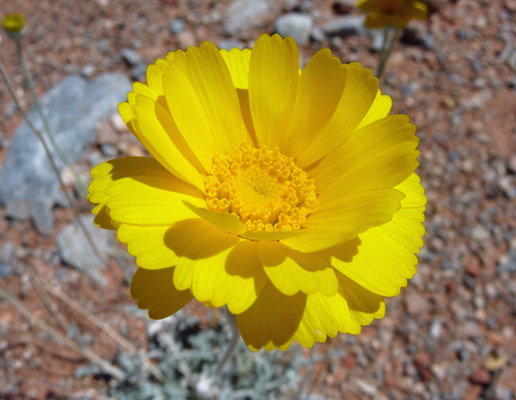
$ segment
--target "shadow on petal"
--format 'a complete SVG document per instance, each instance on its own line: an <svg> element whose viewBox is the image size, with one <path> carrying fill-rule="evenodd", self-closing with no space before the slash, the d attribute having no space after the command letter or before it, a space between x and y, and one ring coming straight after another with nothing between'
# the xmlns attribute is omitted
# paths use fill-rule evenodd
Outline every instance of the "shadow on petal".
<svg viewBox="0 0 516 400"><path fill-rule="evenodd" d="M257 252L257 242L247 241L240 241L231 251L228 255L225 265L225 270L229 276L239 276L245 279L250 279L251 277L254 281L254 289L256 297L260 295L266 283L267 278Z"/></svg>
<svg viewBox="0 0 516 400"><path fill-rule="evenodd" d="M211 257L235 245L240 239L236 236L224 232L201 219L189 219L175 223L166 233L164 239L165 245L171 249L179 256L194 260Z"/></svg>
<svg viewBox="0 0 516 400"><path fill-rule="evenodd" d="M263 274L262 266L258 257L256 246L256 242L248 241L242 241L235 246L228 255L225 265L226 272L231 275L237 275L246 278L255 277L260 272Z"/></svg>
<svg viewBox="0 0 516 400"><path fill-rule="evenodd" d="M95 214L94 223L97 227L104 228L102 229L116 230L120 224L112 220L109 215L109 208L105 204L101 204L92 211Z"/></svg>
<svg viewBox="0 0 516 400"><path fill-rule="evenodd" d="M173 279L174 267L157 270L148 270L140 268L136 271L132 279L130 289L131 296L137 300L137 304L140 309L148 309L149 317L153 319L160 319L165 318L175 313L185 306L192 298L192 296L189 290L179 291L173 286Z"/></svg>
<svg viewBox="0 0 516 400"><path fill-rule="evenodd" d="M276 348L285 349L292 340L294 335L298 328L303 315L307 299L307 295L300 293L293 296L287 296L278 291L270 282L267 282L259 297L249 309L242 313L236 316L239 329L244 341L252 350L257 351L264 347L268 350Z"/></svg>
<svg viewBox="0 0 516 400"><path fill-rule="evenodd" d="M339 293L347 300L350 312L355 312L354 316L358 323L362 325L369 325L374 318L383 318L385 311L385 306L384 297L376 294L364 288L344 275L338 272L336 272L339 282Z"/></svg>
<svg viewBox="0 0 516 400"><path fill-rule="evenodd" d="M361 244L361 239L357 236L350 240L345 242L342 244L329 249L324 251L325 255L333 257L343 262L351 262L355 256L359 253L359 248Z"/></svg>

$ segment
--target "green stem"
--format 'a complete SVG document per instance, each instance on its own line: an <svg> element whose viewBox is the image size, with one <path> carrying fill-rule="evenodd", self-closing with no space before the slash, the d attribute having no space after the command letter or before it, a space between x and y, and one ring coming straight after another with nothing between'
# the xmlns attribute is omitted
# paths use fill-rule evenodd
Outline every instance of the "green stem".
<svg viewBox="0 0 516 400"><path fill-rule="evenodd" d="M67 156L61 149L55 140L37 94L34 83L28 71L23 54L21 40L23 38L19 37L15 39L17 55L19 59L23 74L37 110L43 123L44 130L51 144L63 162L72 172L76 178L78 190L81 197L86 197L87 193L86 186L84 182Z"/></svg>
<svg viewBox="0 0 516 400"><path fill-rule="evenodd" d="M378 69L376 75L379 80L382 75L388 60L391 54L400 32L399 28L392 26L386 26L384 29L384 38L381 49Z"/></svg>
<svg viewBox="0 0 516 400"><path fill-rule="evenodd" d="M0 72L13 99L18 109L22 114L25 121L40 141L53 170L59 182L61 189L69 203L72 211L80 228L83 232L93 251L100 261L103 258L94 241L82 220L76 204L74 200L67 191L53 156L42 134L29 119L20 102L16 94L9 78L4 68L3 64L0 59Z"/></svg>
<svg viewBox="0 0 516 400"><path fill-rule="evenodd" d="M221 360L217 366L217 371L222 372L224 367L234 354L237 348L240 339L240 335L238 327L235 316L228 310L224 307L223 311L230 326L232 334L230 341L226 350Z"/></svg>

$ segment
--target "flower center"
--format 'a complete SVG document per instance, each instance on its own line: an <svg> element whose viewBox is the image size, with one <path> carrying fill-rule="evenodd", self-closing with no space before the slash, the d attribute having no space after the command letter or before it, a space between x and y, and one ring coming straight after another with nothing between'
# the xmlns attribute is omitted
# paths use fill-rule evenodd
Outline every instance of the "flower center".
<svg viewBox="0 0 516 400"><path fill-rule="evenodd" d="M404 2L404 0L379 0L378 5L378 9L385 13L395 13L399 11Z"/></svg>
<svg viewBox="0 0 516 400"><path fill-rule="evenodd" d="M225 156L217 154L213 157L212 166L212 173L206 177L205 182L207 207L214 212L222 212L234 214L246 225L248 231L300 230L306 220L306 217L312 213L317 205L317 201L313 179L309 179L305 171L296 166L292 158L281 154L278 148L269 149L265 146L258 149L246 144L244 144L234 150L232 154Z"/></svg>

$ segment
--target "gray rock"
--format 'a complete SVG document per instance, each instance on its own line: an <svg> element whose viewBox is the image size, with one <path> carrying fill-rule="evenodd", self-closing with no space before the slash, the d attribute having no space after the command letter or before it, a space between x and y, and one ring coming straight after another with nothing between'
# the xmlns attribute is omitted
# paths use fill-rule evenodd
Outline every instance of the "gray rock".
<svg viewBox="0 0 516 400"><path fill-rule="evenodd" d="M309 15L300 13L290 13L281 16L276 19L275 26L276 31L283 37L290 36L296 41L298 45L304 45L308 43L311 29L313 25L312 19Z"/></svg>
<svg viewBox="0 0 516 400"><path fill-rule="evenodd" d="M459 29L456 33L457 38L461 40L467 40L469 36L469 34L467 30L465 29Z"/></svg>
<svg viewBox="0 0 516 400"><path fill-rule="evenodd" d="M96 137L96 126L102 119L116 111L118 103L126 97L127 92L131 90L131 84L123 74L101 74L90 82L79 76L68 76L42 97L41 103L56 141L71 163L84 156ZM58 202L62 203L63 196L59 189L59 183L46 156L42 145L26 123L22 122L13 138L0 174L0 203L7 207L18 208L25 202L32 203L38 201L46 204L51 207ZM40 131L44 133L43 124L34 106L28 113L28 117ZM55 149L48 143L59 170L64 166ZM13 216L22 214L22 209L12 212ZM22 217L29 218L30 208Z"/></svg>
<svg viewBox="0 0 516 400"><path fill-rule="evenodd" d="M96 282L104 286L107 282L101 273L101 269L105 268L108 255L112 254L112 249L109 244L109 231L102 230L93 225L93 216L80 216L81 220L89 234L93 240L100 254L101 258L97 256L79 225L77 221L74 221L62 229L56 239L59 256L63 262L85 273Z"/></svg>
<svg viewBox="0 0 516 400"><path fill-rule="evenodd" d="M265 0L237 0L229 6L224 17L224 29L226 33L231 35L244 32L252 26L257 26L264 22L264 21L272 12L271 4Z"/></svg>
<svg viewBox="0 0 516 400"><path fill-rule="evenodd" d="M346 15L329 21L322 26L322 29L325 34L329 36L339 36L344 37L348 36L361 35L366 31L363 24L364 20L364 16Z"/></svg>
<svg viewBox="0 0 516 400"><path fill-rule="evenodd" d="M130 66L134 67L144 63L144 61L140 55L134 51L128 48L124 48L121 52L122 57L126 63L127 62Z"/></svg>
<svg viewBox="0 0 516 400"><path fill-rule="evenodd" d="M1 264L0 265L0 278L4 278L9 276L12 272L12 268L9 264L3 263Z"/></svg>
<svg viewBox="0 0 516 400"><path fill-rule="evenodd" d="M145 64L140 64L131 69L131 78L136 81L136 80L140 80L141 78L145 77L147 68L147 65Z"/></svg>
<svg viewBox="0 0 516 400"><path fill-rule="evenodd" d="M510 273L516 272L516 250L510 250L510 251L500 257L500 259L498 263L498 271L499 273L508 272L512 272Z"/></svg>
<svg viewBox="0 0 516 400"><path fill-rule="evenodd" d="M174 19L170 22L169 27L170 33L174 35L179 33L183 31L186 25L186 21L182 18L177 18L175 19Z"/></svg>
<svg viewBox="0 0 516 400"><path fill-rule="evenodd" d="M384 39L383 31L382 30L374 29L370 29L368 32L369 36L371 36L372 41L371 45L371 49L374 51L378 51L382 48Z"/></svg>
<svg viewBox="0 0 516 400"><path fill-rule="evenodd" d="M117 150L115 146L110 144L103 144L102 146L101 144L102 155L104 155L106 157L110 157L112 158L117 156L118 154Z"/></svg>
<svg viewBox="0 0 516 400"><path fill-rule="evenodd" d="M38 201L34 203L30 213L30 216L37 230L40 234L47 235L51 234L54 223L53 213L51 207L44 202Z"/></svg>
<svg viewBox="0 0 516 400"><path fill-rule="evenodd" d="M17 199L9 199L5 205L5 212L7 217L12 219L25 220L29 218L32 206L31 202L23 200Z"/></svg>
<svg viewBox="0 0 516 400"><path fill-rule="evenodd" d="M314 41L321 43L320 42L326 41L326 36L322 30L318 27L314 27L311 29L310 36Z"/></svg>
<svg viewBox="0 0 516 400"><path fill-rule="evenodd" d="M14 255L15 249L15 245L14 243L10 241L6 241L2 248L0 250L0 263L10 263Z"/></svg>
<svg viewBox="0 0 516 400"><path fill-rule="evenodd" d="M110 44L109 40L105 39L101 39L103 40L98 41L97 46L97 50L100 52L105 53L109 52Z"/></svg>

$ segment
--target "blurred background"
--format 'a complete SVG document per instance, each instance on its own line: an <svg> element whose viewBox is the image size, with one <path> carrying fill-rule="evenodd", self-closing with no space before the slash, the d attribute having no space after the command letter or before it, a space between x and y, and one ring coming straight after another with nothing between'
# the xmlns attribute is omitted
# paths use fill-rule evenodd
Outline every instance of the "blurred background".
<svg viewBox="0 0 516 400"><path fill-rule="evenodd" d="M328 47L344 63L356 61L376 71L382 31L367 30L353 0L151 0L147 1L119 0L5 0L0 3L0 19L11 13L22 13L27 21L23 49L27 66L58 145L74 167L58 160L60 175L79 212L72 211L38 141L17 110L4 82L0 83L0 284L0 399L18 399L457 399L516 400L516 0L426 0L431 12L427 21L411 21L396 44L381 81L381 90L393 98L393 113L406 113L417 127L421 153L419 173L428 195L425 244L419 257L418 273L398 297L387 300L387 317L364 328L360 336L340 335L308 350L294 344L286 353L251 352L243 344L224 372L215 371L230 335L219 310L211 310L193 303L171 318L156 323L134 305L127 286L135 266L132 259L108 232L94 229L82 192L89 179L89 170L98 163L115 157L145 155L144 149L132 137L116 112L117 103L124 101L133 81L144 81L146 66L171 51L209 40L221 48L250 47L261 33L291 35L299 42L302 65L319 49ZM2 32L0 58L25 109L38 128L43 129L20 66L14 43ZM93 252L77 218L88 228L99 248Z"/></svg>

